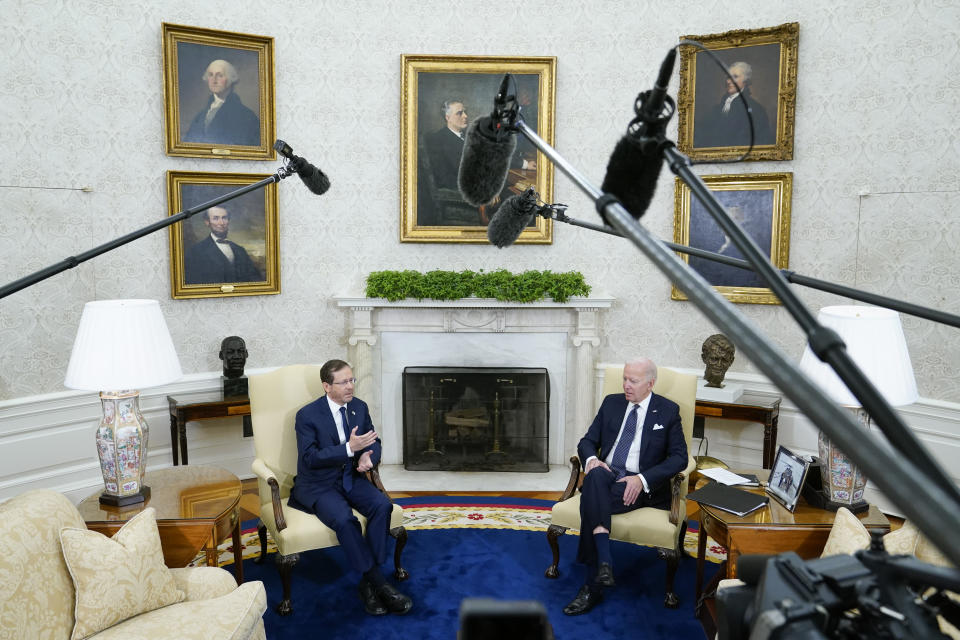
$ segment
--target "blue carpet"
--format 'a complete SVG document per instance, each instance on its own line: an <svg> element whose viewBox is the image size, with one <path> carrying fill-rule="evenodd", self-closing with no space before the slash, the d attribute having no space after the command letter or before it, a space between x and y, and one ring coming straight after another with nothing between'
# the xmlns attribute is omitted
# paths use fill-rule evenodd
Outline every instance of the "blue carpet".
<svg viewBox="0 0 960 640"><path fill-rule="evenodd" d="M268 638L279 640L310 637L339 638L373 637L379 639L456 639L460 601L467 597L490 597L507 600L537 600L545 606L557 639L612 638L703 639L703 630L692 613L696 562L692 557L682 557L674 586L682 604L675 611L663 607L666 565L653 549L616 542L612 543L617 586L606 590L605 600L590 613L577 617L563 616L562 609L576 593L583 581L584 567L572 563L578 538L568 534L560 538L560 578L552 581L542 576L551 559L544 531L457 528L410 531L402 562L411 575L400 587L414 599L414 609L406 616L371 617L364 613L356 587L358 577L352 574L339 547L303 553L293 570L292 595L294 614L282 618L273 611L283 593L272 553L261 566L248 559L243 569L247 580L263 580L267 591L268 610L264 618ZM454 502L479 504L476 498L453 497ZM716 565L707 563L705 581L716 571ZM392 557L383 567L392 571Z"/></svg>

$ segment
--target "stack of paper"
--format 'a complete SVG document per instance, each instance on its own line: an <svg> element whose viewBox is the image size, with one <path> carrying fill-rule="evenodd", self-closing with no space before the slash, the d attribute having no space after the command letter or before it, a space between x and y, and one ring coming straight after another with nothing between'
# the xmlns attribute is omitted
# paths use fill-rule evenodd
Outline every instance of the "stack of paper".
<svg viewBox="0 0 960 640"><path fill-rule="evenodd" d="M758 478L754 475L750 474L745 476L736 474L728 470L720 468L707 468L698 470L703 475L726 485L759 486Z"/></svg>

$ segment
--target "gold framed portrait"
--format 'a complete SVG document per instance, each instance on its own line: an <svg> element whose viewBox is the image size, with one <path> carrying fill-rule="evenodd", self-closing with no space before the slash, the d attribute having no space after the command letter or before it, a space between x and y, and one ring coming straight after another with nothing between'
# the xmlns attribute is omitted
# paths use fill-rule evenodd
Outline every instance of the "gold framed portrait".
<svg viewBox="0 0 960 640"><path fill-rule="evenodd" d="M511 164L505 187L496 201L483 207L474 207L463 200L457 187L457 176L463 145L462 136L470 122L491 113L494 99L504 74L510 73L516 82L521 117L543 140L552 145L554 140L556 57L507 57L404 54L402 58L401 97L401 157L400 242L487 243L487 224L503 200L532 186L545 202L552 202L553 166L522 134L517 134L518 145ZM548 244L552 242L552 220L537 216L520 235L517 244Z"/></svg>
<svg viewBox="0 0 960 640"><path fill-rule="evenodd" d="M745 160L793 160L799 23L787 23L775 27L747 30L734 30L719 34L682 36L682 39L698 41L711 50L727 68L744 91L741 97L724 72L708 54L690 45L680 45L680 85L678 93L678 148L695 161L736 159L748 149L750 131L744 104L751 108L755 133L753 150Z"/></svg>
<svg viewBox="0 0 960 640"><path fill-rule="evenodd" d="M255 190L195 214L169 227L171 288L171 298L178 299L279 294L280 290L277 183L272 183L263 188ZM168 215L172 216L269 177L269 174L222 173L167 171Z"/></svg>
<svg viewBox="0 0 960 640"><path fill-rule="evenodd" d="M166 154L173 156L233 158L252 160L276 159L273 147L275 135L274 63L273 38L164 23L162 33Z"/></svg>
<svg viewBox="0 0 960 640"><path fill-rule="evenodd" d="M714 175L701 176L703 181L728 213L762 250L767 249L770 261L778 269L786 269L789 265L790 222L793 174L788 172L774 173ZM677 178L675 184L674 242L734 258L744 259L739 250L722 230L704 206L693 196L689 187ZM781 304L778 299L755 272L680 253L683 260L731 302L759 304ZM686 296L673 285L671 299L686 300Z"/></svg>

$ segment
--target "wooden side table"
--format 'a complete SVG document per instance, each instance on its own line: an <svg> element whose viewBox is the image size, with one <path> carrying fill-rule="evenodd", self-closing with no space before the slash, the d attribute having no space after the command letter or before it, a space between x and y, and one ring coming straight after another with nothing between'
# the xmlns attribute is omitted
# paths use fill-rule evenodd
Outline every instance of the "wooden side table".
<svg viewBox="0 0 960 640"><path fill-rule="evenodd" d="M184 567L204 548L208 566L217 566L217 547L227 536L231 535L235 555L234 570L238 584L243 583L242 549L240 537L239 501L242 489L239 478L227 470L209 466L178 466L146 472L143 483L151 488L151 495L145 502L125 507L106 506L99 503L100 489L77 505L88 529L112 536L127 521L147 507L154 507L166 565L170 567Z"/></svg>
<svg viewBox="0 0 960 640"><path fill-rule="evenodd" d="M175 396L167 396L169 409L172 457L174 466L178 465L181 458L183 466L188 464L186 429L186 422L237 416L242 416L244 420L244 433L252 433L250 426L250 405L248 396L225 397L221 395L220 399L204 402L184 403Z"/></svg>
<svg viewBox="0 0 960 640"><path fill-rule="evenodd" d="M695 602L695 613L700 619L705 599L711 598L720 579L736 577L737 557L746 554L776 554L786 551L794 551L803 559L818 557L824 546L835 517L835 512L811 506L801 497L793 513L771 497L768 505L742 517L703 504L699 505L699 526ZM702 587L707 536L727 549L727 558L706 588ZM857 515L867 529L877 528L890 531L890 523L874 504L867 511ZM768 478L769 470L750 470L764 483ZM753 487L745 490L761 494L765 493L763 487ZM703 477L698 487L709 480Z"/></svg>
<svg viewBox="0 0 960 640"><path fill-rule="evenodd" d="M781 397L752 393L744 393L735 403L728 403L716 401L697 400L695 410L695 427L702 427L703 421L707 417L732 420L740 420L760 423L764 425L764 437L762 466L766 469L772 468L776 451L777 431Z"/></svg>

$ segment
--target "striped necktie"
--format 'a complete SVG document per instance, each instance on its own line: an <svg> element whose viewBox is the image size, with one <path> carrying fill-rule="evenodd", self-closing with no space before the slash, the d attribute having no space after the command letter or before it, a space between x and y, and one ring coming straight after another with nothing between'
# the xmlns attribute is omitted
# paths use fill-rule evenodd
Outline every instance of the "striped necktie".
<svg viewBox="0 0 960 640"><path fill-rule="evenodd" d="M611 461L611 468L615 473L618 480L626 474L626 463L629 451L636 434L637 426L637 417L639 405L634 404L632 409L628 415L619 441L614 451L613 457Z"/></svg>

